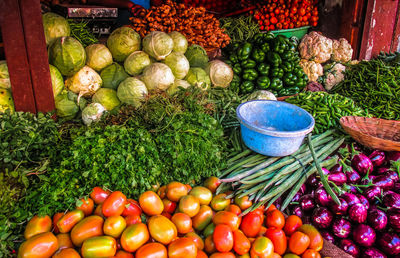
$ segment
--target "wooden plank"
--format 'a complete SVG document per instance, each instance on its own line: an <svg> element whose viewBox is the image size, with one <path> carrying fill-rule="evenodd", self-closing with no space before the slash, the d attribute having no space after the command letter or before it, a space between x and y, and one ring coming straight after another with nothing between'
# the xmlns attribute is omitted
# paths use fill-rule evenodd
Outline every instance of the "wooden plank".
<svg viewBox="0 0 400 258"><path fill-rule="evenodd" d="M26 47L31 73L32 82L37 110L39 112L46 112L53 111L55 108L50 74L47 51L44 34L40 4L40 1L24 0L19 0L22 20L25 36Z"/></svg>
<svg viewBox="0 0 400 258"><path fill-rule="evenodd" d="M36 113L36 106L32 86L28 61L21 17L20 16L20 12L18 0L0 0L0 23L4 45L5 53L9 70L13 96L16 110L21 111Z"/></svg>
<svg viewBox="0 0 400 258"><path fill-rule="evenodd" d="M391 48L391 52L395 52L396 51L400 52L400 15L400 0L397 7L397 9L396 22L393 34Z"/></svg>

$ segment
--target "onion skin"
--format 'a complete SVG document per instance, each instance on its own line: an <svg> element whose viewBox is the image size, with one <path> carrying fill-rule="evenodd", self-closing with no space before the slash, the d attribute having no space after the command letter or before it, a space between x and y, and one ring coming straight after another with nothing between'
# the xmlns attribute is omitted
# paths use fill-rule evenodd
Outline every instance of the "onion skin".
<svg viewBox="0 0 400 258"><path fill-rule="evenodd" d="M358 224L353 231L353 238L356 243L360 245L365 247L369 247L373 245L375 242L376 238L376 234L374 230L369 226L364 224Z"/></svg>
<svg viewBox="0 0 400 258"><path fill-rule="evenodd" d="M314 198L309 194L301 197L299 201L301 207L303 211L310 211L314 209L315 207L315 205Z"/></svg>
<svg viewBox="0 0 400 258"><path fill-rule="evenodd" d="M369 225L375 230L379 231L385 229L387 225L388 221L387 215L382 211L378 209L370 209L368 212L367 220L368 224Z"/></svg>
<svg viewBox="0 0 400 258"><path fill-rule="evenodd" d="M396 193L392 191L389 191L385 193L383 197L383 203L386 207L400 209L400 194Z"/></svg>
<svg viewBox="0 0 400 258"><path fill-rule="evenodd" d="M340 196L348 203L349 207L355 204L360 203L360 201L358 197L354 194L350 193L345 193Z"/></svg>
<svg viewBox="0 0 400 258"><path fill-rule="evenodd" d="M332 201L333 201L332 198L326 191L323 187L319 187L315 192L314 194L315 202L320 205L323 206L329 206Z"/></svg>
<svg viewBox="0 0 400 258"><path fill-rule="evenodd" d="M351 166L358 172L362 175L363 175L367 174L368 170L371 174L374 168L372 161L364 154L363 153L359 153L359 154L353 156L352 160L351 161Z"/></svg>
<svg viewBox="0 0 400 258"><path fill-rule="evenodd" d="M348 239L342 239L339 244L339 247L345 251L347 253L353 256L354 257L359 257L360 253L360 251L358 247L352 240Z"/></svg>
<svg viewBox="0 0 400 258"><path fill-rule="evenodd" d="M361 256L361 258L386 258L388 257L379 250L373 247L369 247L364 250Z"/></svg>
<svg viewBox="0 0 400 258"><path fill-rule="evenodd" d="M400 238L397 234L393 233L385 232L379 238L377 242L378 245L386 254L391 255L395 255L400 254Z"/></svg>
<svg viewBox="0 0 400 258"><path fill-rule="evenodd" d="M348 213L349 219L353 221L353 222L362 223L366 221L367 217L367 210L365 206L363 204L359 203L357 204L355 204L349 207Z"/></svg>
<svg viewBox="0 0 400 258"><path fill-rule="evenodd" d="M325 240L330 241L328 242L334 243L335 241L334 235L329 231L325 230L321 230L320 233L324 239Z"/></svg>
<svg viewBox="0 0 400 258"><path fill-rule="evenodd" d="M352 225L351 224L348 220L341 218L336 220L335 220L332 225L332 231L335 236L339 238L347 238L350 234L352 229Z"/></svg>
<svg viewBox="0 0 400 258"><path fill-rule="evenodd" d="M312 221L315 226L322 229L330 227L331 224L333 219L333 214L325 207L317 207L319 208L315 209L312 215Z"/></svg>
<svg viewBox="0 0 400 258"><path fill-rule="evenodd" d="M371 161L374 167L378 167L383 165L386 161L386 156L384 152L379 150L376 150L372 152L368 157Z"/></svg>
<svg viewBox="0 0 400 258"><path fill-rule="evenodd" d="M333 202L331 202L330 208L333 213L339 215L344 215L346 214L348 209L348 205L346 201L342 198L339 198L339 200L341 204L339 206L337 203Z"/></svg>

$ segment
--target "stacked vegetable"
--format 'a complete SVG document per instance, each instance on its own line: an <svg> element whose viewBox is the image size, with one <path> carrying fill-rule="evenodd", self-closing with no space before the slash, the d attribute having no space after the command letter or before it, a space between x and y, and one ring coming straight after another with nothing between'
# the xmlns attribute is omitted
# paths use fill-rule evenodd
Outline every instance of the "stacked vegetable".
<svg viewBox="0 0 400 258"><path fill-rule="evenodd" d="M247 42L240 44L234 44L228 52L229 59L228 63L233 67L234 77L231 86L240 90L241 93L248 93L252 92L256 89L267 89L276 95L283 96L292 95L300 92L305 86L307 81L307 77L299 65L299 57L297 52L295 43L283 36L279 35L275 37L270 33L260 33L255 36L251 42Z"/></svg>

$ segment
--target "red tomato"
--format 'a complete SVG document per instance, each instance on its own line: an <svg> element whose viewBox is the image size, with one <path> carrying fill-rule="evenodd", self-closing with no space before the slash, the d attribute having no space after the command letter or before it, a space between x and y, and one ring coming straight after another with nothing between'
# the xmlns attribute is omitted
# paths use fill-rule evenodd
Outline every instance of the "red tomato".
<svg viewBox="0 0 400 258"><path fill-rule="evenodd" d="M231 212L238 216L239 216L239 215L241 212L241 210L239 206L235 204L230 204L229 206L225 208L225 211Z"/></svg>
<svg viewBox="0 0 400 258"><path fill-rule="evenodd" d="M215 247L215 245L213 241L213 237L214 236L210 235L208 236L207 236L204 242L204 246L205 250L208 254L211 254L217 251Z"/></svg>
<svg viewBox="0 0 400 258"><path fill-rule="evenodd" d="M233 234L231 229L229 226L222 224L218 224L220 225L216 225L216 226L213 233L213 239L216 249L220 252L229 252L233 247Z"/></svg>
<svg viewBox="0 0 400 258"><path fill-rule="evenodd" d="M135 255L136 258L167 258L167 250L165 246L159 243L149 243L144 245L138 249Z"/></svg>
<svg viewBox="0 0 400 258"><path fill-rule="evenodd" d="M92 199L90 198L83 198L79 200L81 203L80 205L75 208L84 212L85 216L88 216L92 214L94 209L94 203Z"/></svg>
<svg viewBox="0 0 400 258"><path fill-rule="evenodd" d="M276 206L273 204L272 204L266 209L265 214L269 213L270 211L277 210Z"/></svg>
<svg viewBox="0 0 400 258"><path fill-rule="evenodd" d="M190 232L188 233L184 236L193 240L198 250L203 250L204 248L204 242L203 240L199 235L194 232Z"/></svg>
<svg viewBox="0 0 400 258"><path fill-rule="evenodd" d="M287 248L287 241L286 236L283 230L270 227L272 228L268 228L265 234L265 236L271 240L273 244L274 248L274 252L280 255L283 255L285 252Z"/></svg>
<svg viewBox="0 0 400 258"><path fill-rule="evenodd" d="M96 215L92 215L92 216L87 217L82 220L77 224L74 226L71 232L71 239L74 245L78 247L80 247L85 240L89 238L103 235L103 225L104 221L102 217Z"/></svg>
<svg viewBox="0 0 400 258"><path fill-rule="evenodd" d="M73 227L80 221L84 218L84 214L83 211L79 210L75 210L68 212L60 218L58 222L57 221L57 226L60 232L62 233L66 233L70 232Z"/></svg>
<svg viewBox="0 0 400 258"><path fill-rule="evenodd" d="M269 238L265 237L258 237L254 242L251 249L250 253L251 257L266 258L271 258L274 252L274 247L272 242Z"/></svg>
<svg viewBox="0 0 400 258"><path fill-rule="evenodd" d="M125 208L126 202L126 197L123 193L119 191L114 191L116 192L111 193L107 199L103 202L102 211L104 216L107 217L113 216L117 216L121 215Z"/></svg>
<svg viewBox="0 0 400 258"><path fill-rule="evenodd" d="M300 255L305 252L308 248L310 244L310 238L305 234L301 232L297 231L291 235L289 239L288 248L289 246L289 251L297 255Z"/></svg>
<svg viewBox="0 0 400 258"><path fill-rule="evenodd" d="M265 220L265 224L267 228L272 227L274 227L278 229L282 229L284 227L285 223L285 218L283 214L283 213L278 210L274 210L272 211L267 213Z"/></svg>
<svg viewBox="0 0 400 258"><path fill-rule="evenodd" d="M263 215L258 212L252 211L254 212L250 212L244 216L243 215L242 222L240 228L244 234L248 237L256 237L259 232L263 223Z"/></svg>
<svg viewBox="0 0 400 258"><path fill-rule="evenodd" d="M286 218L285 225L283 229L286 235L290 236L291 235L301 226L302 226L302 222L301 218L295 215L290 215L290 216Z"/></svg>
<svg viewBox="0 0 400 258"><path fill-rule="evenodd" d="M210 177L209 178L205 180L204 185L204 186L210 190L211 190L212 193L216 193L215 192L217 188L221 183L217 177L212 176Z"/></svg>
<svg viewBox="0 0 400 258"><path fill-rule="evenodd" d="M214 253L209 257L212 258L235 258L235 255L231 252L216 252L218 253Z"/></svg>
<svg viewBox="0 0 400 258"><path fill-rule="evenodd" d="M188 215L191 217L193 217L199 212L200 208L200 206L199 199L198 199L194 196L190 195L186 195L186 196L181 197L179 203L179 211Z"/></svg>
<svg viewBox="0 0 400 258"><path fill-rule="evenodd" d="M142 193L139 198L139 200L140 206L145 214L150 216L157 215L161 214L164 209L164 206L162 201L159 196L155 193L151 191L147 191L147 192Z"/></svg>
<svg viewBox="0 0 400 258"><path fill-rule="evenodd" d="M128 252L121 250L119 250L113 258L134 258L134 255Z"/></svg>
<svg viewBox="0 0 400 258"><path fill-rule="evenodd" d="M95 209L94 213L93 214L104 218L104 216L102 210L102 205L104 204L99 204Z"/></svg>
<svg viewBox="0 0 400 258"><path fill-rule="evenodd" d="M181 199L180 198L188 194L188 190L186 186L183 184L179 182L172 182L167 185L166 194L166 196L170 201L177 202Z"/></svg>
<svg viewBox="0 0 400 258"><path fill-rule="evenodd" d="M127 225L126 220L121 216L110 216L105 220L103 228L104 234L107 235L111 236L115 238L119 238L125 229Z"/></svg>
<svg viewBox="0 0 400 258"><path fill-rule="evenodd" d="M121 241L121 245L124 250L128 252L134 252L147 242L149 239L149 232L146 225L142 223L137 223L126 228L124 232L122 234L120 241Z"/></svg>
<svg viewBox="0 0 400 258"><path fill-rule="evenodd" d="M50 217L46 215L47 216L40 217L36 215L28 222L24 232L24 236L26 240L30 238L35 235L46 232L50 232L52 225L52 221Z"/></svg>
<svg viewBox="0 0 400 258"><path fill-rule="evenodd" d="M258 231L258 236L264 236L267 230L267 228L263 226L262 226L259 232Z"/></svg>
<svg viewBox="0 0 400 258"><path fill-rule="evenodd" d="M171 214L163 211L161 214L163 216L171 220L172 216Z"/></svg>
<svg viewBox="0 0 400 258"><path fill-rule="evenodd" d="M235 214L231 212L225 211L218 211L214 216L212 220L215 225L222 224L224 224L230 226L233 232L239 228L240 222L239 217Z"/></svg>
<svg viewBox="0 0 400 258"><path fill-rule="evenodd" d="M132 215L136 215L140 216L142 212L142 211L139 204L136 200L131 199L127 199L127 203L125 206L125 208L121 215L124 217L130 216Z"/></svg>
<svg viewBox="0 0 400 258"><path fill-rule="evenodd" d="M71 239L70 234L66 233L62 233L57 235L56 236L58 240L58 248L59 250L69 248L74 248L74 244L73 244Z"/></svg>
<svg viewBox="0 0 400 258"><path fill-rule="evenodd" d="M303 8L300 8L298 11L298 12L300 16L304 16L306 12L307 11Z"/></svg>
<svg viewBox="0 0 400 258"><path fill-rule="evenodd" d="M251 247L251 244L247 237L239 230L234 230L233 233L234 244L233 248L236 253L240 255L244 255L244 254L248 253Z"/></svg>
<svg viewBox="0 0 400 258"><path fill-rule="evenodd" d="M58 240L53 233L49 232L44 232L31 237L26 241L22 243L19 249L18 254L18 258L35 258L50 257L57 251L58 247Z"/></svg>
<svg viewBox="0 0 400 258"><path fill-rule="evenodd" d="M94 187L90 195L91 199L96 203L94 204L100 204L104 202L106 198L110 195L110 191L101 189L103 188L98 187Z"/></svg>
<svg viewBox="0 0 400 258"><path fill-rule="evenodd" d="M197 254L197 249L195 244L192 239L184 237L176 240L169 244L168 249L168 257L171 258L180 258L184 257L189 258L196 258Z"/></svg>
<svg viewBox="0 0 400 258"><path fill-rule="evenodd" d="M190 217L186 214L182 213L176 213L172 216L171 220L175 225L179 234L185 234L189 232L192 228L192 221Z"/></svg>
<svg viewBox="0 0 400 258"><path fill-rule="evenodd" d="M58 220L65 214L63 213L55 213L53 216L52 222L53 224L53 232L56 234L60 233L59 232L59 228L58 230L57 224Z"/></svg>
<svg viewBox="0 0 400 258"><path fill-rule="evenodd" d="M164 208L163 212L170 213L170 214L174 213L177 206L177 204L176 203L171 201L168 199L164 199L162 200L163 202Z"/></svg>
<svg viewBox="0 0 400 258"><path fill-rule="evenodd" d="M323 247L323 239L321 235L317 229L312 225L308 224L307 224L300 226L298 229L298 231L303 233L307 235L310 239L310 243L309 248L317 251L321 251Z"/></svg>
<svg viewBox="0 0 400 258"><path fill-rule="evenodd" d="M140 216L136 215L133 215L125 217L125 219L127 226L133 225L134 224L141 223L142 221Z"/></svg>
<svg viewBox="0 0 400 258"><path fill-rule="evenodd" d="M208 255L204 252L202 250L198 250L197 253L197 254L196 258L208 258Z"/></svg>

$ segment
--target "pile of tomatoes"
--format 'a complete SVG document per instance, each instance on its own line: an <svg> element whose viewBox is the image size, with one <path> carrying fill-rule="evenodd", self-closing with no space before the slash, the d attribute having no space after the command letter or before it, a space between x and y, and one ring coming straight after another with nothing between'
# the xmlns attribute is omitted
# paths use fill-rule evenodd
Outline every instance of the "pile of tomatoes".
<svg viewBox="0 0 400 258"><path fill-rule="evenodd" d="M193 258L199 257L226 258L245 257L276 258L280 257L289 258L299 257L306 258L321 258L319 252L322 248L323 240L318 231L311 225L302 225L301 219L294 215L285 218L283 214L273 206L265 210L263 205L241 217L241 212L253 205L247 196L229 199L230 193L214 194L219 182L217 178L211 177L205 181L204 186L193 187L177 182L173 182L159 188L156 192L148 191L141 194L138 201L128 198L120 191L111 192L96 186L88 197L79 200L78 205L74 210L63 213L56 213L52 219L48 216L41 217L35 216L28 222L24 234L26 240L20 247L17 257L45 257L66 258L85 257L148 258L152 257Z"/></svg>
<svg viewBox="0 0 400 258"><path fill-rule="evenodd" d="M254 13L254 19L259 23L261 31L268 31L284 29L289 29L301 27L310 25L312 26L316 26L318 22L319 16L318 18L317 0L267 0L265 5L260 6Z"/></svg>

